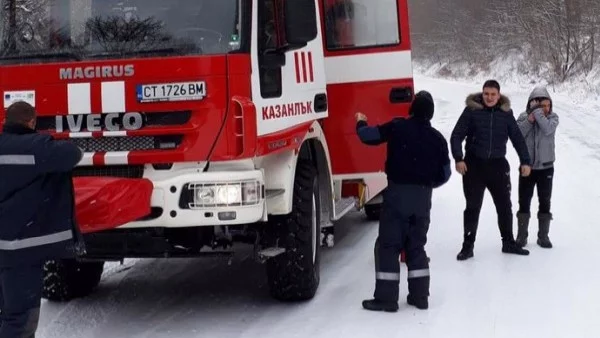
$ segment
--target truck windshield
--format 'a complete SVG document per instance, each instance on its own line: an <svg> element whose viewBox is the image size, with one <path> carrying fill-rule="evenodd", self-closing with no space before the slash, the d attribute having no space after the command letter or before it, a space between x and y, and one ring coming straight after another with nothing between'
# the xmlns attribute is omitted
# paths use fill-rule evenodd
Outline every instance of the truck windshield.
<svg viewBox="0 0 600 338"><path fill-rule="evenodd" d="M165 56L225 54L240 48L241 26L240 0L0 0L0 64L14 64L87 60L107 58L133 58Z"/></svg>

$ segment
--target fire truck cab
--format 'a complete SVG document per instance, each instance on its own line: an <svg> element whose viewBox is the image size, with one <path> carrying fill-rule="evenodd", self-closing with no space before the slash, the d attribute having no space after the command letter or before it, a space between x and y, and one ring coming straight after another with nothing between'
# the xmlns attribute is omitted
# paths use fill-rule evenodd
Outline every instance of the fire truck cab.
<svg viewBox="0 0 600 338"><path fill-rule="evenodd" d="M73 173L78 226L86 245L86 253L76 260L56 260L45 263L44 297L58 302L90 294L99 282L105 261L120 261L126 258L185 257L234 254L234 244L253 244L257 261L265 262L272 297L282 300L312 299L318 289L321 246L334 246L334 223L351 210L364 208L369 218L377 220L381 194L387 183L384 172L385 146L369 147L362 144L355 132L355 112L365 112L371 124L383 123L394 117L407 115L413 89L407 0L35 0L1 0L0 88L6 107L20 99L34 105L38 113L37 131L73 141L86 153Z"/></svg>

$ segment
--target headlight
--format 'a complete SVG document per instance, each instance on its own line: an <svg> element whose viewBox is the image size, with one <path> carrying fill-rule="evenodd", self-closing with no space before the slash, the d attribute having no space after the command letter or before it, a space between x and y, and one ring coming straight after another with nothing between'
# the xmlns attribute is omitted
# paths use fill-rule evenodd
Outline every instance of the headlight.
<svg viewBox="0 0 600 338"><path fill-rule="evenodd" d="M259 182L244 182L242 185L242 197L244 204L257 204L260 198L260 186Z"/></svg>
<svg viewBox="0 0 600 338"><path fill-rule="evenodd" d="M261 184L257 181L247 181L243 182L216 184L190 183L189 188L193 193L193 203L190 203L190 208L202 208L209 207L253 205L258 204L261 198Z"/></svg>
<svg viewBox="0 0 600 338"><path fill-rule="evenodd" d="M215 198L215 194L214 187L199 187L196 191L195 196L195 200L196 198L195 204L207 205L211 205L214 204Z"/></svg>
<svg viewBox="0 0 600 338"><path fill-rule="evenodd" d="M218 186L215 200L215 204L220 205L225 204L223 205L241 204L241 189L239 185L228 185L226 186Z"/></svg>

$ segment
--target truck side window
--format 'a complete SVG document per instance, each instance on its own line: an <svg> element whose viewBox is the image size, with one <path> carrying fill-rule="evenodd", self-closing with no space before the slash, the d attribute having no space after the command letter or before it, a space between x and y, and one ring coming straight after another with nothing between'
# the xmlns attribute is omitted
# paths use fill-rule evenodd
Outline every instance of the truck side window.
<svg viewBox="0 0 600 338"><path fill-rule="evenodd" d="M326 42L328 50L336 50L366 47L374 47L395 45L400 43L399 21L398 15L397 0L336 0L333 4L329 5L330 1L324 0L325 16Z"/></svg>
<svg viewBox="0 0 600 338"><path fill-rule="evenodd" d="M259 74L260 80L261 94L263 98L281 97L282 93L282 72L280 68L269 69L262 67L263 62L261 56L265 50L277 48L279 43L277 26L278 22L274 0L258 1L259 10L258 23L259 27L258 40Z"/></svg>

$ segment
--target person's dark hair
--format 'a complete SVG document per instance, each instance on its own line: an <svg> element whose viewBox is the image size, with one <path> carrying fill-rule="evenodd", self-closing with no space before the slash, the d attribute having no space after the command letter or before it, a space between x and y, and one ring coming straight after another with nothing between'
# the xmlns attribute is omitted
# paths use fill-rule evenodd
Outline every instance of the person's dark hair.
<svg viewBox="0 0 600 338"><path fill-rule="evenodd" d="M431 94L428 92L423 90L418 92L415 96L415 98L410 107L409 114L411 116L414 118L428 121L431 120L434 114L434 101Z"/></svg>
<svg viewBox="0 0 600 338"><path fill-rule="evenodd" d="M5 119L7 124L15 124L24 125L36 118L36 113L34 107L27 103L22 101L19 101L12 104L7 108L6 113Z"/></svg>
<svg viewBox="0 0 600 338"><path fill-rule="evenodd" d="M484 83L483 88L483 89L488 88L496 88L499 92L500 90L500 84L495 80L488 80Z"/></svg>

